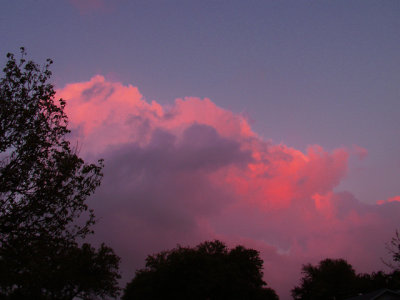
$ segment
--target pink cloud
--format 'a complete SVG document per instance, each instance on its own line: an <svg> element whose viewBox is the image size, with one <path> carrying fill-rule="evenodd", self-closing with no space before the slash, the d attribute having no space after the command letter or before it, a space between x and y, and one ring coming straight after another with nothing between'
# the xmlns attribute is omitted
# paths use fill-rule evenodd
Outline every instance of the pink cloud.
<svg viewBox="0 0 400 300"><path fill-rule="evenodd" d="M377 204L381 205L386 203L395 202L400 202L400 196L393 196L395 197L391 197L385 200L379 200L378 199Z"/></svg>
<svg viewBox="0 0 400 300"><path fill-rule="evenodd" d="M361 160L365 159L368 155L368 150L364 148L357 145L353 145L352 149L354 154Z"/></svg>
<svg viewBox="0 0 400 300"><path fill-rule="evenodd" d="M108 241L123 258L124 281L130 280L136 268L143 266L145 255L182 244L194 244L207 239L219 238L233 245L240 243L259 249L265 262L265 279L284 299L288 299L290 290L300 278L300 268L303 263L315 263L326 257L344 257L360 271L366 272L382 268L381 257L385 256L385 242L389 241L398 223L396 218L400 212L399 196L382 205L367 205L354 198L350 193L339 193L334 190L345 177L348 167L349 151L340 148L329 152L317 145L310 146L305 153L288 146L261 139L251 128L245 117L219 107L209 99L190 98L178 99L167 108L154 101L148 102L135 86L106 81L103 76L95 76L90 81L69 84L57 94L67 100L67 111L73 131L71 138L80 141L82 156L105 158L105 176L102 184L92 201L100 220L95 238ZM392 202L390 209L386 203Z"/></svg>

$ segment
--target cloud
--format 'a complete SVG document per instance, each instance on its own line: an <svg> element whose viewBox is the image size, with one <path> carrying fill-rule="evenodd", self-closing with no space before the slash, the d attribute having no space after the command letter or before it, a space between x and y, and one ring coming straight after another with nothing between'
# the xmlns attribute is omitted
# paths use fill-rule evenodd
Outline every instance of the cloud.
<svg viewBox="0 0 400 300"><path fill-rule="evenodd" d="M353 152L340 148L329 152L317 145L310 145L305 153L293 148L263 140L254 132L244 117L219 107L209 99L189 98L178 99L167 108L154 101L148 102L135 86L106 81L103 76L95 76L90 81L70 84L58 91L58 95L67 100L67 112L73 132L70 138L79 140L82 155L89 159L105 157L104 181L90 202L100 220L96 228L95 241L108 241L122 257L122 268L125 281L132 279L136 268L143 266L146 255L174 247L177 243L193 245L208 239L218 238L233 246L239 243L260 250L265 263L265 280L286 300L289 296L289 291L299 281L301 265L308 262L315 263L326 257L344 257L360 271L365 272L382 268L381 257L385 257L385 242L389 241L396 228L400 207L396 197L377 205L364 204L348 192L337 192L336 188L346 176L349 156L355 151L362 158L367 150L357 147Z"/></svg>
<svg viewBox="0 0 400 300"><path fill-rule="evenodd" d="M379 200L378 199L377 204L381 205L386 203L395 202L400 202L400 197L399 195L397 196L391 197L385 200Z"/></svg>
<svg viewBox="0 0 400 300"><path fill-rule="evenodd" d="M353 145L352 149L354 154L361 160L365 159L368 155L368 150L364 148L357 145Z"/></svg>

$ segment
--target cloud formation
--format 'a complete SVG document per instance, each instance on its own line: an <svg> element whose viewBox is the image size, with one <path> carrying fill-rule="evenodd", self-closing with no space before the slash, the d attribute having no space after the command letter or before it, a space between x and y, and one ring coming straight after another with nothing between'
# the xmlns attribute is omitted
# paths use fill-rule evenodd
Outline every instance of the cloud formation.
<svg viewBox="0 0 400 300"><path fill-rule="evenodd" d="M377 204L381 204L379 205L392 202L400 202L400 195L396 195L398 196L394 196L389 198L385 200L379 200L378 199Z"/></svg>
<svg viewBox="0 0 400 300"><path fill-rule="evenodd" d="M106 80L101 76L95 76L90 81L68 84L57 95L67 100L67 112L73 133L71 138L79 140L82 154L89 158L104 157L106 166L103 183L91 201L100 220L96 230L96 239L108 241L122 257L125 280L131 280L136 268L143 266L145 255L173 247L178 243L193 245L207 239L219 238L232 246L241 243L260 250L265 263L265 279L285 300L300 277L301 263L315 262L327 257L344 257L361 272L376 270L383 267L380 260L385 254L385 245L398 225L397 218L400 212L400 206L397 200L374 205L364 204L348 192L338 192L334 190L345 177L348 167L348 158L354 151L340 148L330 152L317 145L310 146L305 153L285 145L263 140L253 131L244 117L221 108L208 99L190 98L178 99L169 107L164 107L154 101L148 103L136 87ZM365 157L366 150L356 146L356 156Z"/></svg>

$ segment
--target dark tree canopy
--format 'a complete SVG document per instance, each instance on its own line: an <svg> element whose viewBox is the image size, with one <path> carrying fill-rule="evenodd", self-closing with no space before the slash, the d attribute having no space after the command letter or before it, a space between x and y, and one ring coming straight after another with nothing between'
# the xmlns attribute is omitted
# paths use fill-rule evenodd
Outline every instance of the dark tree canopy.
<svg viewBox="0 0 400 300"><path fill-rule="evenodd" d="M346 261L342 259L324 259L316 266L309 264L303 265L302 270L303 276L301 280L301 284L292 290L293 299L300 300L325 300L333 299L337 300L346 299L360 294L364 294L384 288L387 288L396 290L400 288L400 272L397 271L387 274L382 271L370 274L356 274L352 266Z"/></svg>
<svg viewBox="0 0 400 300"><path fill-rule="evenodd" d="M146 260L146 267L137 271L133 280L127 285L122 300L139 299L265 299L279 299L273 289L268 288L262 278L263 261L259 258L259 251L238 246L230 250L222 242L217 241L205 242L193 248L180 246L171 250L148 256Z"/></svg>
<svg viewBox="0 0 400 300"><path fill-rule="evenodd" d="M400 271L394 271L390 273L385 273L382 271L378 272L374 272L370 274L358 274L357 280L358 294L363 294L378 290L384 288L395 290L400 290Z"/></svg>
<svg viewBox="0 0 400 300"><path fill-rule="evenodd" d="M312 264L303 265L302 270L303 277L302 277L300 286L295 287L292 291L293 299L299 299L306 300L304 299L315 300L313 299L328 300L330 299L335 300L344 299L353 296L355 288L354 286L357 276L352 266L342 259L324 259L316 266L310 265Z"/></svg>
<svg viewBox="0 0 400 300"><path fill-rule="evenodd" d="M69 132L67 127L68 119L64 111L65 101L61 99L56 102L54 86L49 83L51 59L42 67L31 61L26 61L26 52L21 47L21 58L17 61L12 53L7 55L8 61L3 71L3 76L0 81L0 296L33 299L72 299L73 295L86 299L90 294L102 296L106 295L115 296L118 290L117 285L119 259L110 248L103 245L97 251L87 244L79 246L79 242L92 232L91 227L95 221L94 212L90 210L85 202L101 183L103 163L100 159L97 164L86 164L71 147L66 137ZM83 272L83 265L90 267Z"/></svg>

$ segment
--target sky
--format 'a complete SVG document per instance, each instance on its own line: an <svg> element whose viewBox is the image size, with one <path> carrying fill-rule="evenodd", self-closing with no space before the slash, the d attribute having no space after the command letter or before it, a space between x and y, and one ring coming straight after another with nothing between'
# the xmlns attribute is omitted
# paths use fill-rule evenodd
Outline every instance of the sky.
<svg viewBox="0 0 400 300"><path fill-rule="evenodd" d="M99 219L93 241L107 243L122 257L122 284L131 279L136 269L142 267L146 256L178 245L195 245L205 240L220 239L232 247L239 244L257 249L264 260L264 280L284 299L290 299L290 290L299 282L302 263L315 263L324 258L346 258L359 273L385 269L382 259L388 258L385 246L399 227L400 203L400 120L400 2L387 0L309 1L208 1L149 0L138 1L116 0L31 0L21 1L1 0L0 23L0 63L4 65L6 52L18 53L19 46L24 46L30 58L39 63L50 57L54 60L52 79L59 97L66 99L72 142L78 142L81 155L88 161L105 158L104 178L101 186L89 201Z"/></svg>

